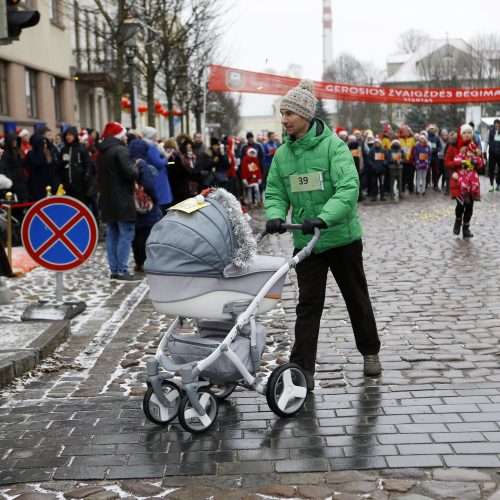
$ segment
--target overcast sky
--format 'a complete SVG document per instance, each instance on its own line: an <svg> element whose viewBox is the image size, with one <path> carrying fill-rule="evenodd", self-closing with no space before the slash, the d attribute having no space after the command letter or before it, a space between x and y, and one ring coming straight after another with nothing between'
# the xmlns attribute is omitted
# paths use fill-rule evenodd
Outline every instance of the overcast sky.
<svg viewBox="0 0 500 500"><path fill-rule="evenodd" d="M358 0L354 2L331 0L333 23L333 48L334 58L343 52L350 53L361 61L370 61L380 69L384 69L387 56L398 52L396 42L398 35L412 28L421 30L436 38L462 38L467 41L482 33L494 33L499 31L500 13L500 0L482 0L476 3L453 0L437 0L433 2L389 2L384 5L373 0ZM267 68L273 68L283 74L291 63L303 66L303 77L320 81L322 72L322 0L223 0L228 5L234 5L225 18L223 45L224 64L233 67L262 72ZM273 97L244 95L243 115L270 114Z"/></svg>

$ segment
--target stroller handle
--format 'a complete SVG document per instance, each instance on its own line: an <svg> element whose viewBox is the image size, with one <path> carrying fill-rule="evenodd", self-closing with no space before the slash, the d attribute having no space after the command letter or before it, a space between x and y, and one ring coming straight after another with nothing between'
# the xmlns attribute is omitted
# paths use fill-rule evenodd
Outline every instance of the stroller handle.
<svg viewBox="0 0 500 500"><path fill-rule="evenodd" d="M297 255L299 256L299 261L303 260L303 259L311 254L314 247L319 239L320 235L320 229L315 226L313 238L310 241L307 246L302 249ZM303 224L294 224L284 223L280 226L284 229L288 231L295 230L303 230ZM265 228L255 236L257 244L268 234Z"/></svg>
<svg viewBox="0 0 500 500"><path fill-rule="evenodd" d="M281 227L287 231L291 231L296 230L302 231L303 229L303 224L282 223ZM263 230L258 233L255 237L256 241L259 242L268 234L266 229L264 228ZM314 230L314 234L318 233L319 235L319 229L315 228Z"/></svg>

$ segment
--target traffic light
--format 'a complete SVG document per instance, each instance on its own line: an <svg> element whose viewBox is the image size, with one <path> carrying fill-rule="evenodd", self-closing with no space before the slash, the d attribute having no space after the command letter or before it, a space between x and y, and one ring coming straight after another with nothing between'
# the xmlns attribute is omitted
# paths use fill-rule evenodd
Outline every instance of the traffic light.
<svg viewBox="0 0 500 500"><path fill-rule="evenodd" d="M39 23L40 15L37 10L29 10L19 9L18 5L21 0L0 0L0 41L7 42L8 43L13 40L18 40L22 29L34 26Z"/></svg>

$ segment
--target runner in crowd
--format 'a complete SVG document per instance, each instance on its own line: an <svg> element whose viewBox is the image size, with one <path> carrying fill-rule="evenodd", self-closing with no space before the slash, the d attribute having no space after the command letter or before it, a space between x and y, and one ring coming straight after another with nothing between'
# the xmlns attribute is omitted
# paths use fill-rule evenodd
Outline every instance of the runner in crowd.
<svg viewBox="0 0 500 500"><path fill-rule="evenodd" d="M422 133L419 137L419 140L414 149L416 172L416 184L415 189L417 196L424 195L426 194L427 180L427 175L430 168L432 153L431 147L429 145L426 135Z"/></svg>

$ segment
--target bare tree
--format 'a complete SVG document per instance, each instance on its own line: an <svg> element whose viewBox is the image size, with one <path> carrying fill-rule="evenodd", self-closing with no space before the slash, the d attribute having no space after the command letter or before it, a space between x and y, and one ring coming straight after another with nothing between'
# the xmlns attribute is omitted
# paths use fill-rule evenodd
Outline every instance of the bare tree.
<svg viewBox="0 0 500 500"><path fill-rule="evenodd" d="M113 95L113 115L115 121L121 121L121 100L124 89L124 64L126 36L124 28L124 24L127 14L126 4L125 0L116 0L116 11L110 12L108 5L101 0L94 0L96 7L95 13L99 13L105 21L107 29L102 32L104 39L104 43L110 44L112 51L112 70L114 78Z"/></svg>
<svg viewBox="0 0 500 500"><path fill-rule="evenodd" d="M386 119L386 106L378 103L347 101L337 101L337 114L338 124L343 126L349 129L353 127L374 127L380 124L381 121ZM325 79L327 80L351 84L372 84L380 78L377 70L370 63L362 63L353 56L346 53L341 53L335 60L333 64L325 73Z"/></svg>
<svg viewBox="0 0 500 500"><path fill-rule="evenodd" d="M208 97L209 102L215 105L213 110L209 109L208 112L208 118L214 122L220 124L219 132L223 135L236 135L240 128L240 113L239 111L242 99L241 94L237 94L226 92L209 92Z"/></svg>
<svg viewBox="0 0 500 500"><path fill-rule="evenodd" d="M452 43L429 45L429 54L418 61L417 67L423 86L431 88L449 88L498 86L500 75L500 37L494 33L490 35L481 35L475 38L470 45L458 46ZM464 121L464 106L450 104L444 105L434 104L429 106L412 106L407 114L408 120L415 123L408 123L415 126L423 121L426 123L433 122L439 125L453 128ZM500 108L496 103L486 105L487 113L496 113Z"/></svg>
<svg viewBox="0 0 500 500"><path fill-rule="evenodd" d="M167 102L170 135L174 136L174 109L178 107L186 114L184 123L189 124L189 115L191 111L195 114L198 130L201 130L201 119L209 64L215 61L215 54L223 25L220 21L221 11L226 15L228 11L226 4L222 5L222 0L143 0L130 4L123 0L118 0L111 5L108 0L93 0L95 8L81 7L75 2L75 27L77 43L76 52L79 68L83 59L89 66L91 60L101 59L106 62L103 66L113 80L113 113L115 121L121 119L121 99L125 90L125 45L127 33L123 23L130 14L141 27L138 43L139 48L135 62L145 84L148 112L148 125L155 125L156 99ZM230 111L234 106L238 107L239 100L226 97L220 100ZM91 30L88 18L104 20L101 27L96 20ZM89 36L95 36L94 48L89 42ZM78 41L82 38L86 48L80 49Z"/></svg>
<svg viewBox="0 0 500 500"><path fill-rule="evenodd" d="M414 53L421 44L424 41L430 36L423 31L416 29L410 29L400 34L396 43L398 49L403 53L409 54Z"/></svg>

